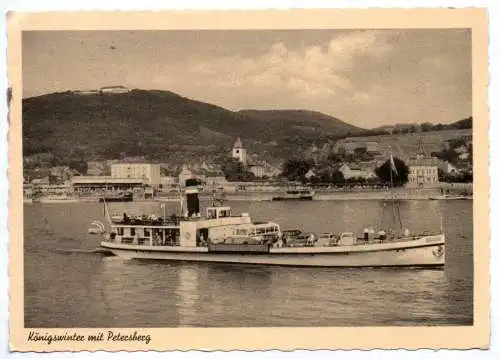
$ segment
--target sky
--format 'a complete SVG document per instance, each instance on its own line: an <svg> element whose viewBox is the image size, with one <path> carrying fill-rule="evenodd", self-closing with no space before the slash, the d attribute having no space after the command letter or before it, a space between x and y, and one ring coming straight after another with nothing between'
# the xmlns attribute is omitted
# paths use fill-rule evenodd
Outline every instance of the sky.
<svg viewBox="0 0 500 359"><path fill-rule="evenodd" d="M212 103L231 110L252 109L305 109L325 113L357 126L369 128L400 123L430 122L435 123L450 123L472 115L472 81L471 32L465 29L375 30L318 30L132 31L40 31L23 33L23 98L61 91L99 88L103 86L124 85L130 88L168 90L196 100Z"/></svg>

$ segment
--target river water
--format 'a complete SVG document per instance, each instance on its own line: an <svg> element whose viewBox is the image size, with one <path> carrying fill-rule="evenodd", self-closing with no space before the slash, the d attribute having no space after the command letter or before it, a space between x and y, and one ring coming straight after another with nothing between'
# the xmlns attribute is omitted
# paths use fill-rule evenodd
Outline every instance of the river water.
<svg viewBox="0 0 500 359"><path fill-rule="evenodd" d="M447 262L444 270L418 269L293 268L289 267L183 263L127 261L90 252L99 244L99 237L86 234L91 220L102 219L102 205L86 203L48 204L28 204L24 206L24 253L25 327L153 327L370 326L473 325L473 248L472 201L405 201L400 205L404 226L413 231L439 229L442 221L447 237ZM255 220L275 220L284 229L300 228L305 231L362 231L367 225L378 226L382 212L382 202L374 200L348 201L274 202L230 202L234 213L249 212ZM176 203L169 203L167 209L151 204L132 204L133 208L169 214L176 210ZM117 213L126 204L115 204Z"/></svg>

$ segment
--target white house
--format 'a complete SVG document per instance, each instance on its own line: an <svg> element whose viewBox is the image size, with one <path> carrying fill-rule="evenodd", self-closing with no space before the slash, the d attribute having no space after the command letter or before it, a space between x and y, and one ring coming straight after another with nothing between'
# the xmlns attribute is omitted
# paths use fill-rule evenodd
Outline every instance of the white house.
<svg viewBox="0 0 500 359"><path fill-rule="evenodd" d="M428 158L426 159L423 158L419 159L411 159L409 163L408 186L424 187L431 186L436 184L439 182L438 175L438 164L436 159Z"/></svg>
<svg viewBox="0 0 500 359"><path fill-rule="evenodd" d="M107 93L114 94L127 93L131 91L126 87L121 85L117 85L119 86L112 86L102 87L100 90L101 93Z"/></svg>
<svg viewBox="0 0 500 359"><path fill-rule="evenodd" d="M251 165L250 167L249 165L249 170L254 174L256 178L260 178L264 177L265 173L265 169L264 166L260 165Z"/></svg>
<svg viewBox="0 0 500 359"><path fill-rule="evenodd" d="M360 166L354 165L343 164L339 169L339 170L343 175L345 179L354 178L361 178L368 179L377 177L373 169L365 168L361 168Z"/></svg>
<svg viewBox="0 0 500 359"><path fill-rule="evenodd" d="M178 177L174 176L161 176L160 179L160 184L163 190L164 189L168 189L174 187L176 187L178 184Z"/></svg>
<svg viewBox="0 0 500 359"><path fill-rule="evenodd" d="M111 164L111 178L123 178L144 179L144 183L156 188L161 184L160 176L160 164L156 164L143 162L122 162Z"/></svg>
<svg viewBox="0 0 500 359"><path fill-rule="evenodd" d="M307 179L309 179L316 176L316 175L312 169L309 169L309 170L305 175L304 177Z"/></svg>

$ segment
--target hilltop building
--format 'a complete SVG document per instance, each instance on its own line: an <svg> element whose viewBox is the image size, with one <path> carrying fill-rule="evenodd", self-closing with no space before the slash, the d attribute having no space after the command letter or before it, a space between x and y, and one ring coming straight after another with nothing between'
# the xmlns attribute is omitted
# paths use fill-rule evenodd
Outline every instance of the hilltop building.
<svg viewBox="0 0 500 359"><path fill-rule="evenodd" d="M114 94L127 93L131 91L126 87L121 85L117 85L119 86L113 86L101 87L100 89L100 93L107 93Z"/></svg>
<svg viewBox="0 0 500 359"><path fill-rule="evenodd" d="M240 138L238 138L236 142L234 144L232 150L232 158L236 159L245 166L247 166L248 162L248 156L247 151L243 146L242 142Z"/></svg>
<svg viewBox="0 0 500 359"><path fill-rule="evenodd" d="M73 91L74 94L83 95L95 95L99 93L99 90L95 89L84 89L82 90L77 90Z"/></svg>
<svg viewBox="0 0 500 359"><path fill-rule="evenodd" d="M438 175L438 159L428 156L423 145L422 139L420 137L418 144L416 155L410 158L408 164L409 169L408 182L407 187L417 187L419 188L436 186L439 182Z"/></svg>

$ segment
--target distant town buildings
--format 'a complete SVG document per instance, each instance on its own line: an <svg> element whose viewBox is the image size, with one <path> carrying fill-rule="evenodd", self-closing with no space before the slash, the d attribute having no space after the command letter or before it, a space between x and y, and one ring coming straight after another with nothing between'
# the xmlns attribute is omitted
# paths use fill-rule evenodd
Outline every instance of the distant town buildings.
<svg viewBox="0 0 500 359"><path fill-rule="evenodd" d="M76 176L71 179L71 184L74 191L78 193L100 192L105 191L128 191L137 188L141 188L145 186L145 182L144 179L138 178L118 178L110 176Z"/></svg>
<svg viewBox="0 0 500 359"><path fill-rule="evenodd" d="M253 165L249 166L250 173L251 172L252 172L256 178L262 178L265 176L266 170L265 172L265 167L262 165Z"/></svg>
<svg viewBox="0 0 500 359"><path fill-rule="evenodd" d="M143 179L144 183L156 189L161 183L160 178L160 164L149 163L145 162L122 162L111 164L111 178L136 179Z"/></svg>
<svg viewBox="0 0 500 359"><path fill-rule="evenodd" d="M239 162L258 179L268 177L274 176L281 171L275 168L266 162L264 161L258 161L250 157L246 148L244 148L241 138L238 138L236 142L235 142L231 151L231 157Z"/></svg>
<svg viewBox="0 0 500 359"><path fill-rule="evenodd" d="M467 148L463 145L454 149L454 152L457 153L459 159L465 161L469 159L469 152Z"/></svg>
<svg viewBox="0 0 500 359"><path fill-rule="evenodd" d="M178 178L175 176L168 175L166 176L161 176L160 179L160 184L159 188L163 190L174 188L178 186Z"/></svg>
<svg viewBox="0 0 500 359"><path fill-rule="evenodd" d="M99 161L93 160L95 161L87 161L87 175L94 176L98 176L105 175L109 171L109 167L106 161Z"/></svg>
<svg viewBox="0 0 500 359"><path fill-rule="evenodd" d="M422 139L419 139L417 151L415 156L410 157L408 164L409 171L408 178L408 187L425 187L434 186L439 183L438 172L438 165L439 161L435 158L428 156L424 149Z"/></svg>

